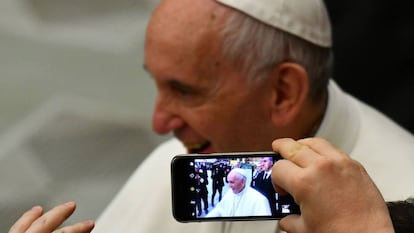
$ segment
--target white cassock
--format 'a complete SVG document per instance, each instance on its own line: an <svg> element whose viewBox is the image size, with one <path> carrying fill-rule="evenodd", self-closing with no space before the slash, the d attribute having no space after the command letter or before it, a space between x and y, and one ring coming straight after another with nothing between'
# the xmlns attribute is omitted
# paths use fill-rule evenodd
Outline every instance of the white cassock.
<svg viewBox="0 0 414 233"><path fill-rule="evenodd" d="M394 123L389 118L342 91L334 81L330 80L327 109L322 122L316 134L317 137L325 138L338 148L346 152L354 159L362 163L387 201L403 200L414 195L413 179L414 175L414 136ZM164 143L147 157L98 219L92 233L194 233L196 228L198 233L276 233L281 232L276 221L226 221L183 223L178 222L172 217L170 166L174 155L186 153L186 148L175 138ZM156 169L157 175L148 180L149 174L153 174Z"/></svg>
<svg viewBox="0 0 414 233"><path fill-rule="evenodd" d="M246 186L240 193L234 194L232 190L228 190L221 201L217 205L206 217L220 217L243 216L270 216L271 214L269 203L266 197L256 190L248 186Z"/></svg>

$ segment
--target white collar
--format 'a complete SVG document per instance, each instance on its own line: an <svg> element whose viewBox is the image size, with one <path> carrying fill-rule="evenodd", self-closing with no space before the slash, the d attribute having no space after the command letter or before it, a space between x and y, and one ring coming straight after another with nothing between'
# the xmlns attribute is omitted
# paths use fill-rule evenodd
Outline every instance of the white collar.
<svg viewBox="0 0 414 233"><path fill-rule="evenodd" d="M331 79L328 86L328 97L326 111L320 126L315 135L315 136L324 138L334 145L338 148L349 154L352 152L358 137L360 125L360 113L354 99L346 93L342 91L338 85Z"/></svg>

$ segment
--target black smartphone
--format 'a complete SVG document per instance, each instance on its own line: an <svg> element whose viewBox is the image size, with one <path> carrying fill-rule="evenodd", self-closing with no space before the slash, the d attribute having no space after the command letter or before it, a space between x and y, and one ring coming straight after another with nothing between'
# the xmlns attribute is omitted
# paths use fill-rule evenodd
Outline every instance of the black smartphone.
<svg viewBox="0 0 414 233"><path fill-rule="evenodd" d="M270 179L272 165L282 158L279 154L272 152L243 152L241 153L186 154L175 156L171 161L172 195L172 210L174 218L180 222L215 221L224 220L228 221L249 220L274 220L280 219L290 214L300 214L300 209L290 194L282 195L275 191Z"/></svg>

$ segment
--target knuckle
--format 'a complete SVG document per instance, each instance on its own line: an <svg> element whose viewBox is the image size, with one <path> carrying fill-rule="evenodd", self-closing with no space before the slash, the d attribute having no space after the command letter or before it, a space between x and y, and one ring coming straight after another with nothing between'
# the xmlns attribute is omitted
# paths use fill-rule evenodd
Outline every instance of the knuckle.
<svg viewBox="0 0 414 233"><path fill-rule="evenodd" d="M287 149L287 157L292 159L293 161L297 155L301 152L306 149L306 146L305 146L301 144L296 144L292 145L289 149L288 151Z"/></svg>
<svg viewBox="0 0 414 233"><path fill-rule="evenodd" d="M33 222L33 225L47 225L49 221L49 218L48 217L44 215L45 216L43 216L39 218Z"/></svg>
<svg viewBox="0 0 414 233"><path fill-rule="evenodd" d="M325 157L319 159L316 165L316 169L317 167L318 171L325 172L329 172L336 169L336 165L334 161Z"/></svg>

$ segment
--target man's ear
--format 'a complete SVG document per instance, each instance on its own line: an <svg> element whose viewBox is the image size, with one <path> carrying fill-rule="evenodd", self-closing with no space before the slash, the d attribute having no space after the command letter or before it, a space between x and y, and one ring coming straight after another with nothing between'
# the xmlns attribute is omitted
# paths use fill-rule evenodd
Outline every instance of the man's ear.
<svg viewBox="0 0 414 233"><path fill-rule="evenodd" d="M274 124L281 126L286 126L295 120L295 119L301 110L308 94L309 88L309 79L306 71L300 64L289 62L285 62L278 65L272 70L270 79L272 84L273 91L272 98L272 120Z"/></svg>

